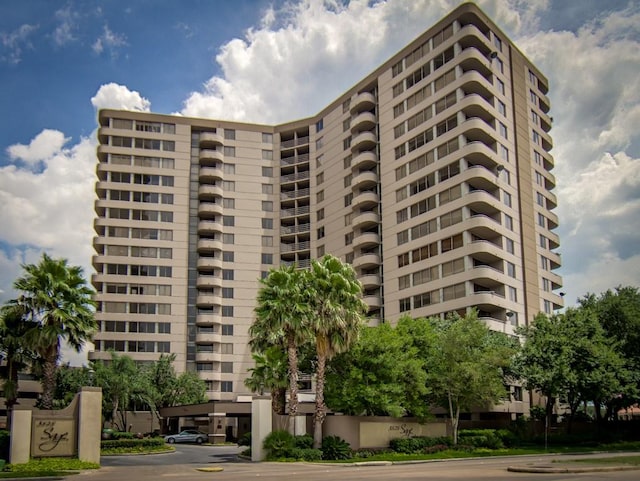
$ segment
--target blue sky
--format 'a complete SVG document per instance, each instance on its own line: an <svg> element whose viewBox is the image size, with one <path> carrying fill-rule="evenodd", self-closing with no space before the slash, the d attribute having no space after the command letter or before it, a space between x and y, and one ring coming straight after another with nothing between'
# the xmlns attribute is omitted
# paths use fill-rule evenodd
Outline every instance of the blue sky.
<svg viewBox="0 0 640 481"><path fill-rule="evenodd" d="M91 270L96 108L115 107L255 122L279 122L312 115L461 2L454 0L323 1L171 0L101 1L5 0L0 3L0 123L0 301L7 299L21 262L36 260L43 250ZM586 292L599 292L620 284L640 285L640 65L640 5L638 1L602 0L477 0L481 6L550 79L558 207L567 305Z"/></svg>

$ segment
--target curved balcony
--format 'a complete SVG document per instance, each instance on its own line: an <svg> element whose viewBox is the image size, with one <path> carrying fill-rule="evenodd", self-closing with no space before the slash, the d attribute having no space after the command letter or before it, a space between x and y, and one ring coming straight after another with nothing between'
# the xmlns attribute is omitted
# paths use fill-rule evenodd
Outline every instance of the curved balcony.
<svg viewBox="0 0 640 481"><path fill-rule="evenodd" d="M196 298L196 306L204 306L208 307L217 305L221 305L221 300L222 300L221 296L213 294L199 294Z"/></svg>
<svg viewBox="0 0 640 481"><path fill-rule="evenodd" d="M221 240L217 239L199 239L197 243L197 252L210 252L221 251L223 248L223 244Z"/></svg>
<svg viewBox="0 0 640 481"><path fill-rule="evenodd" d="M353 191L362 190L368 189L376 186L378 182L378 176L376 172L370 171L363 171L353 177L351 187Z"/></svg>
<svg viewBox="0 0 640 481"><path fill-rule="evenodd" d="M198 196L201 200L206 198L211 199L221 197L223 196L223 190L220 185L208 184L203 184L198 186Z"/></svg>
<svg viewBox="0 0 640 481"><path fill-rule="evenodd" d="M480 141L488 145L493 145L496 141L497 134L493 127L480 118L475 117L473 118L469 118L462 122L456 129L460 129L467 139L472 139L475 141Z"/></svg>
<svg viewBox="0 0 640 481"><path fill-rule="evenodd" d="M352 100L350 112L352 115L361 112L373 109L376 105L376 101L375 97L372 93L366 92L361 92Z"/></svg>
<svg viewBox="0 0 640 481"><path fill-rule="evenodd" d="M457 156L465 158L469 164L484 166L487 170L495 172L496 167L498 166L497 155L495 151L485 143L480 141L470 141L459 149L456 153Z"/></svg>
<svg viewBox="0 0 640 481"><path fill-rule="evenodd" d="M364 289L368 289L373 288L380 286L381 280L380 276L377 274L367 274L369 275L364 275L358 278Z"/></svg>
<svg viewBox="0 0 640 481"><path fill-rule="evenodd" d="M200 202L198 206L198 213L201 217L205 217L214 218L221 215L223 210L221 203L207 202Z"/></svg>
<svg viewBox="0 0 640 481"><path fill-rule="evenodd" d="M478 214L470 217L464 221L464 228L474 234L481 238L489 239L496 237L497 234L504 234L508 231L502 227L500 222L488 216L482 214Z"/></svg>
<svg viewBox="0 0 640 481"><path fill-rule="evenodd" d="M221 354L218 352L196 352L195 359L196 357L196 362L221 362Z"/></svg>
<svg viewBox="0 0 640 481"><path fill-rule="evenodd" d="M222 163L224 160L224 156L222 152L218 150L208 149L202 149L199 154L199 157L201 165L205 165L211 163Z"/></svg>
<svg viewBox="0 0 640 481"><path fill-rule="evenodd" d="M351 165L353 173L363 170L371 169L375 167L377 163L377 157L374 151L364 151L357 154L353 157Z"/></svg>
<svg viewBox="0 0 640 481"><path fill-rule="evenodd" d="M457 178L457 182L463 181L468 183L470 188L470 192L474 192L476 190L482 190L490 193L497 192L499 188L498 183L498 176L496 171L492 171L481 165L471 165L460 174Z"/></svg>
<svg viewBox="0 0 640 481"><path fill-rule="evenodd" d="M470 254L473 259L482 262L489 263L500 262L507 253L499 246L490 241L484 240L476 240L471 242L468 246L465 246L465 250Z"/></svg>
<svg viewBox="0 0 640 481"><path fill-rule="evenodd" d="M219 276L211 275L198 275L196 282L196 287L200 288L215 287L222 287L222 280Z"/></svg>
<svg viewBox="0 0 640 481"><path fill-rule="evenodd" d="M222 168L218 166L214 167L206 167L202 166L199 170L199 178L200 182L207 184L211 184L219 180L223 180L223 172Z"/></svg>
<svg viewBox="0 0 640 481"><path fill-rule="evenodd" d="M480 310L489 312L493 312L497 310L509 308L509 302L501 295L493 291L477 291L479 292L472 293L464 298L457 300L464 300L467 304L471 302L475 306Z"/></svg>
<svg viewBox="0 0 640 481"><path fill-rule="evenodd" d="M364 131L353 137L351 147L351 151L355 152L367 150L372 150L376 145L377 141L375 133L368 131Z"/></svg>
<svg viewBox="0 0 640 481"><path fill-rule="evenodd" d="M197 261L197 268L205 270L220 269L222 268L222 259L219 257L199 257Z"/></svg>
<svg viewBox="0 0 640 481"><path fill-rule="evenodd" d="M221 324L222 319L220 313L210 313L204 314L199 312L196 317L196 325L201 326L212 326L217 324Z"/></svg>
<svg viewBox="0 0 640 481"><path fill-rule="evenodd" d="M223 137L221 134L212 132L200 132L200 138L199 142L200 144L200 148L214 147L219 145L223 145Z"/></svg>
<svg viewBox="0 0 640 481"><path fill-rule="evenodd" d="M483 286L490 287L503 287L509 278L501 271L490 266L482 265L474 266L474 267L471 271L467 271L471 275L470 279L481 282Z"/></svg>
<svg viewBox="0 0 640 481"><path fill-rule="evenodd" d="M504 204L501 204L500 201L487 192L480 190L474 190L461 198L464 203L475 212L479 214L483 214L492 217L499 214Z"/></svg>
<svg viewBox="0 0 640 481"><path fill-rule="evenodd" d="M361 234L354 236L353 243L354 248L362 248L377 245L380 243L380 236L376 233L366 232Z"/></svg>
<svg viewBox="0 0 640 481"><path fill-rule="evenodd" d="M463 49L473 46L487 55L494 50L494 48L490 41L480 30L475 24L467 24L461 28L454 36Z"/></svg>
<svg viewBox="0 0 640 481"><path fill-rule="evenodd" d="M380 297L376 295L374 296L365 296L364 295L363 300L368 307L369 310L375 309L379 309L382 307L382 303Z"/></svg>
<svg viewBox="0 0 640 481"><path fill-rule="evenodd" d="M352 203L354 209L357 207L362 209L371 208L378 204L378 196L376 192L366 191L354 196Z"/></svg>
<svg viewBox="0 0 640 481"><path fill-rule="evenodd" d="M354 216L352 220L352 226L354 229L359 228L366 228L375 225L379 222L379 216L377 212L373 211L366 211Z"/></svg>
<svg viewBox="0 0 640 481"><path fill-rule="evenodd" d="M376 116L371 112L365 111L360 113L352 120L351 125L351 133L356 134L362 131L370 131L375 127L376 123Z"/></svg>
<svg viewBox="0 0 640 481"><path fill-rule="evenodd" d="M380 265L380 256L374 253L369 254L365 254L355 258L352 264L355 269L359 269L364 268L364 269L374 267Z"/></svg>
<svg viewBox="0 0 640 481"><path fill-rule="evenodd" d="M223 226L219 222L213 221L199 221L198 226L198 234L206 234L221 233L223 230Z"/></svg>
<svg viewBox="0 0 640 481"><path fill-rule="evenodd" d="M218 333L209 332L207 333L201 333L197 332L195 342L198 344L211 344L220 343L222 340L222 336Z"/></svg>

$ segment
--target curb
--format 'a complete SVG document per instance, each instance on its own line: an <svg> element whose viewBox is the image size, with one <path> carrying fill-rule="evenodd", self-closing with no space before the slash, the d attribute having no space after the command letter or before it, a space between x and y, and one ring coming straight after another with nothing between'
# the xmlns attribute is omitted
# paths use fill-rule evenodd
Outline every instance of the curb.
<svg viewBox="0 0 640 481"><path fill-rule="evenodd" d="M510 472L529 473L547 473L552 474L575 473L606 472L623 471L640 470L640 466L610 466L606 467L600 466L583 467L551 466L542 465L538 466L533 465L531 466L509 466L506 470Z"/></svg>

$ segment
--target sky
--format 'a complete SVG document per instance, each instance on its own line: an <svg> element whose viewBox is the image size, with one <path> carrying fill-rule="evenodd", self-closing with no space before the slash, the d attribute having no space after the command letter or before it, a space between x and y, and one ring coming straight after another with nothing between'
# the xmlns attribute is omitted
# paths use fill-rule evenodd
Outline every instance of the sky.
<svg viewBox="0 0 640 481"><path fill-rule="evenodd" d="M270 0L125 0L1 0L0 5L0 303L16 295L11 284L21 273L21 264L36 262L43 251L83 267L88 278L91 274L97 109L118 108L263 123L279 123L315 114L460 3L456 0ZM560 246L566 306L588 292L599 293L619 285L640 286L640 40L640 0L476 0L481 7L549 79L557 186Z"/></svg>

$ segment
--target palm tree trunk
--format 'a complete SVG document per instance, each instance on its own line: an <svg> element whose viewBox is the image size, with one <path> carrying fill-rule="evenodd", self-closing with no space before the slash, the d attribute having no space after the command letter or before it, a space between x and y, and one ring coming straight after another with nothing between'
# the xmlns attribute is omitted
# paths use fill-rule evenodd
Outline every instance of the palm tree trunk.
<svg viewBox="0 0 640 481"><path fill-rule="evenodd" d="M57 363L59 356L59 349L58 344L55 344L46 348L45 353L43 367L43 378L42 383L43 391L41 399L41 408L47 410L53 409L53 403L55 386L56 378L55 380Z"/></svg>
<svg viewBox="0 0 640 481"><path fill-rule="evenodd" d="M289 362L289 393L290 391L289 407L288 430L290 434L295 435L295 419L298 413L298 370L297 347L293 336L289 336L287 349Z"/></svg>
<svg viewBox="0 0 640 481"><path fill-rule="evenodd" d="M324 402L324 389L325 377L326 355L318 353L316 373L316 394L314 420L314 435L313 448L320 449L322 442L322 426L326 416L326 406Z"/></svg>

